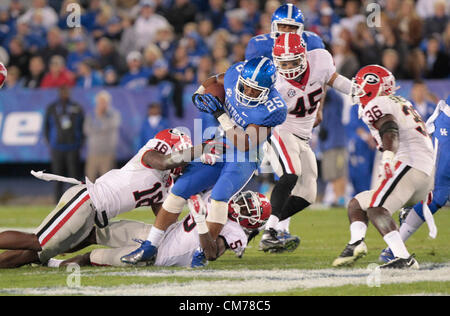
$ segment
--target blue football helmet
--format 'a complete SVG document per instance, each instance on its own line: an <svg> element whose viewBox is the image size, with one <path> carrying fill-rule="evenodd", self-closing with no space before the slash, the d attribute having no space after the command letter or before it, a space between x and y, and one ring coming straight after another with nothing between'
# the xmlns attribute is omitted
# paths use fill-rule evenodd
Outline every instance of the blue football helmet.
<svg viewBox="0 0 450 316"><path fill-rule="evenodd" d="M282 33L278 29L278 24L284 24L296 26L298 27L296 33L301 36L303 32L304 28L304 18L303 14L300 9L299 9L294 5L290 3L281 6L274 12L272 16L271 29L271 37L274 38L278 37Z"/></svg>
<svg viewBox="0 0 450 316"><path fill-rule="evenodd" d="M276 78L276 67L270 59L266 57L260 56L261 57L256 57L249 60L244 64L235 87L236 93L236 100L244 106L255 107L267 101L269 93L275 82ZM261 91L258 96L250 96L245 93L245 86Z"/></svg>

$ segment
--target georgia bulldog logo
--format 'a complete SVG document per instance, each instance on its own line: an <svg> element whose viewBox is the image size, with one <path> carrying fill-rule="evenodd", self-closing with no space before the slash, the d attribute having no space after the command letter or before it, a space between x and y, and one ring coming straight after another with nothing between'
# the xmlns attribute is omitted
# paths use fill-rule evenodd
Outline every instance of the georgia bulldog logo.
<svg viewBox="0 0 450 316"><path fill-rule="evenodd" d="M1 63L0 64L0 89L3 86L6 80L7 76L7 70L5 66Z"/></svg>
<svg viewBox="0 0 450 316"><path fill-rule="evenodd" d="M374 85L379 83L380 82L380 78L375 74L371 73L367 73L363 78L367 83L368 84Z"/></svg>
<svg viewBox="0 0 450 316"><path fill-rule="evenodd" d="M293 89L289 89L287 93L288 97L292 98L293 97L296 95L296 91Z"/></svg>

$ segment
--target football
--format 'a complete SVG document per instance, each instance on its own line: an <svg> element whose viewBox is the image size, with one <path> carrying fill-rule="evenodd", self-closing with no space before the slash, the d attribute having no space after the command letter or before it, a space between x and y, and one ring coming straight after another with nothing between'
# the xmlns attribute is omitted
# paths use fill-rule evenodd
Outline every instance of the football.
<svg viewBox="0 0 450 316"><path fill-rule="evenodd" d="M7 70L5 66L1 63L0 64L0 89L3 86L6 80L7 76Z"/></svg>
<svg viewBox="0 0 450 316"><path fill-rule="evenodd" d="M207 94L208 93L213 95L214 96L218 97L222 104L225 100L225 94L224 85L219 83L213 83L215 84L210 84L205 90L205 94Z"/></svg>

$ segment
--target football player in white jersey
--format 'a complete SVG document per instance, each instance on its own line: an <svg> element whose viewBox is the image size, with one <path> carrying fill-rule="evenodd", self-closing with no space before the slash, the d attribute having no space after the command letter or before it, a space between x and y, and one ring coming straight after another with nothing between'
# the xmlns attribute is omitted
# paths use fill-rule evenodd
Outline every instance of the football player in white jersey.
<svg viewBox="0 0 450 316"><path fill-rule="evenodd" d="M198 226L206 222L206 215L209 204L198 195L193 196L188 201L190 212L186 217L170 226L166 231L158 251L154 265L159 266L203 267L207 260L214 261L228 249L233 251L240 257L247 246L247 236L242 228L255 229L265 224L271 212L270 201L263 195L249 190L238 194L228 204L228 220L217 239L213 240L209 233L199 234ZM106 248L95 249L91 252L64 261L52 259L49 263L52 267L64 266L72 263L76 263L81 266L89 265L104 266L130 266L119 260L122 256L135 249L134 239L145 239L150 231L151 225L133 221L122 220L113 222L107 228L94 228L95 232L91 236L91 243L110 247Z"/></svg>
<svg viewBox="0 0 450 316"><path fill-rule="evenodd" d="M307 51L306 44L298 34L290 33L284 33L277 38L273 50L273 59L277 69L277 78L275 87L282 96L288 107L288 114L285 122L276 127L271 137L265 145L267 152L267 158L279 179L271 194L272 214L266 225L265 230L260 242L260 250L275 252L286 250L292 251L299 245L299 238L292 236L283 239L277 237L277 227L280 221L285 221L314 202L316 198L317 184L317 164L315 156L309 145L313 128L319 124L321 120L322 103L320 104L327 86L332 87L345 94L351 94L352 84L350 80L338 74L331 55L328 51L321 49Z"/></svg>
<svg viewBox="0 0 450 316"><path fill-rule="evenodd" d="M379 268L416 269L420 268L417 261L407 250L399 232L396 223L392 218L392 214L404 206L413 205L425 199L433 187L434 159L432 142L426 131L425 125L421 118L413 108L412 104L404 98L394 95L396 88L394 76L386 68L376 65L369 65L361 69L353 80L358 90L354 100L359 106L359 112L360 116L369 128L383 154L381 161L378 180L373 189L359 193L350 202L348 206L348 213L350 224L351 239L339 257L333 262L333 266L349 265L368 253L364 240L369 220L378 230L393 253L395 259Z"/></svg>
<svg viewBox="0 0 450 316"><path fill-rule="evenodd" d="M39 263L46 264L49 259L59 254L81 246L92 230L93 226L104 227L108 225L109 220L120 214L142 206L151 206L155 214L158 212L173 182L172 175L179 173L182 168L201 154L201 162L206 162L207 158L213 158L208 163L213 164L215 156L208 153L202 153L201 145L193 147L189 136L175 129L167 129L160 132L152 139L121 169L115 169L108 172L93 183L86 179L86 184L81 183L70 188L64 193L55 209L48 215L33 234L14 231L8 231L0 233L0 249L7 249L12 250L0 254L0 268L8 268L17 267L30 263ZM53 175L43 174L49 180L57 180L63 178ZM67 179L75 183L76 179Z"/></svg>

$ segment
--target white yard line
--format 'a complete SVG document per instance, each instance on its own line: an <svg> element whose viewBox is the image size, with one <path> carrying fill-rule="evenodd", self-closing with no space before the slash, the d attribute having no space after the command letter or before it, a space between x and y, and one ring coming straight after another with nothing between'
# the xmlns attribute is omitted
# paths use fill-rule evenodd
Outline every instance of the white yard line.
<svg viewBox="0 0 450 316"><path fill-rule="evenodd" d="M41 295L128 295L175 296L179 295L188 296L234 295L250 293L281 292L296 289L310 289L322 287L335 287L349 285L381 286L389 284L412 283L425 281L430 282L439 282L450 281L450 265L429 265L418 271L383 271L379 273L373 270L359 269L289 270L237 270L233 271L225 270L180 270L172 271L168 270L152 271L139 270L112 272L104 272L91 270L87 271L81 270L81 287L77 288L63 287L53 287L0 289L0 294ZM163 282L149 285L135 284L111 287L83 286L83 271L88 275L102 276L141 277L194 277L203 279L184 282L171 282L167 280Z"/></svg>

